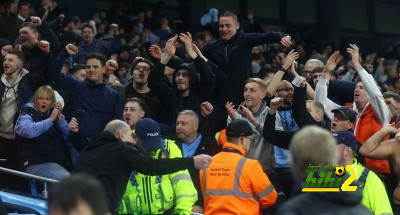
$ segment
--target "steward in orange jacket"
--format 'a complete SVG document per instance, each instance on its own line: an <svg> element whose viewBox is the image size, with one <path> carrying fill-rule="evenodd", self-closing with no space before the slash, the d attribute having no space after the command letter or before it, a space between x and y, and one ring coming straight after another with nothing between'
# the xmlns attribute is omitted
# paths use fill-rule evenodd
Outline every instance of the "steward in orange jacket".
<svg viewBox="0 0 400 215"><path fill-rule="evenodd" d="M241 120L235 120L228 125L226 132L228 142L223 145L223 150L213 157L213 161L207 169L200 171L200 177L201 187L204 198L204 214L260 214L260 208L268 208L275 204L277 193L262 168L260 163L256 160L250 159L243 157L250 147L251 137L253 133L251 128L247 121Z"/></svg>

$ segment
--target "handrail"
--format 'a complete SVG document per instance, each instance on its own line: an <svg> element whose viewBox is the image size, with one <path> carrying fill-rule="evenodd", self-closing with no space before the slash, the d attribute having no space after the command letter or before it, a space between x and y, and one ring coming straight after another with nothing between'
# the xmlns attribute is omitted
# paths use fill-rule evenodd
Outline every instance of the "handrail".
<svg viewBox="0 0 400 215"><path fill-rule="evenodd" d="M48 195L48 192L47 183L54 184L54 183L58 183L59 181L43 177L30 174L14 170L6 168L0 167L0 172L2 172L18 176L30 179L32 179L43 182L44 186L42 193L43 198L47 199Z"/></svg>
<svg viewBox="0 0 400 215"><path fill-rule="evenodd" d="M49 183L56 183L60 182L56 180L43 177L30 174L14 170L6 168L0 167L0 172L8 173L14 175L20 176L26 178L33 179L35 180L44 182Z"/></svg>

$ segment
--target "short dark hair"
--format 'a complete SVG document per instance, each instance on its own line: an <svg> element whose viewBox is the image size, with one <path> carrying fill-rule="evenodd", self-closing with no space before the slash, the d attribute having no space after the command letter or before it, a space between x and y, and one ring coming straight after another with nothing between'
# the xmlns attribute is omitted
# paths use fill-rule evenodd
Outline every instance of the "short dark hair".
<svg viewBox="0 0 400 215"><path fill-rule="evenodd" d="M92 25L88 24L84 24L81 28L81 32L82 30L83 32L84 28L90 28L94 34L94 29Z"/></svg>
<svg viewBox="0 0 400 215"><path fill-rule="evenodd" d="M23 2L19 3L17 10L18 9L19 10L21 10L22 6L27 6L29 8L30 7L30 3L28 2Z"/></svg>
<svg viewBox="0 0 400 215"><path fill-rule="evenodd" d="M88 55L87 56L85 60L86 63L89 59L95 59L99 60L103 68L106 64L106 58L103 54L97 53L92 53Z"/></svg>
<svg viewBox="0 0 400 215"><path fill-rule="evenodd" d="M73 66L72 71L73 74L82 69L85 69L85 65L83 64L77 64Z"/></svg>
<svg viewBox="0 0 400 215"><path fill-rule="evenodd" d="M29 28L33 31L35 32L39 32L38 31L37 27L32 23L34 22L26 22L22 23L20 28L28 27Z"/></svg>
<svg viewBox="0 0 400 215"><path fill-rule="evenodd" d="M63 180L59 183L54 185L51 190L49 195L48 202L48 206L49 210L53 209L57 209L67 213L76 208L80 199L86 202L92 210L93 214L97 214L102 215L109 213L109 209L107 205L106 195L102 185L93 177L89 175L78 173L80 174L75 174L70 177Z"/></svg>
<svg viewBox="0 0 400 215"><path fill-rule="evenodd" d="M227 11L223 12L221 15L220 13L220 17L232 17L236 23L237 21L238 23L238 19L236 14L230 11Z"/></svg>
<svg viewBox="0 0 400 215"><path fill-rule="evenodd" d="M137 63L143 62L147 63L150 67L150 71L154 70L153 69L154 64L149 60L148 59L140 58L136 58L132 64L132 71L133 73L133 69L139 64Z"/></svg>
<svg viewBox="0 0 400 215"><path fill-rule="evenodd" d="M392 91L388 91L384 93L383 94L384 99L389 98L393 98L395 102L400 103L400 97L398 93Z"/></svg>
<svg viewBox="0 0 400 215"><path fill-rule="evenodd" d="M137 97L130 97L132 98L128 98L125 103L126 106L126 103L130 102L134 102L138 103L139 107L143 110L144 110L145 105L144 101Z"/></svg>
<svg viewBox="0 0 400 215"><path fill-rule="evenodd" d="M23 63L24 61L24 53L22 51L16 50L12 50L10 51L6 54L11 54L16 55Z"/></svg>

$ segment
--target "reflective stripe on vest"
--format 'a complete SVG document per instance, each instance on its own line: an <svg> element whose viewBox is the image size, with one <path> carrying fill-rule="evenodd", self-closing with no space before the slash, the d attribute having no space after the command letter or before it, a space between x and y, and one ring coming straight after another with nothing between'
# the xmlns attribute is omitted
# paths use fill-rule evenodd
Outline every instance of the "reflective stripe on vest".
<svg viewBox="0 0 400 215"><path fill-rule="evenodd" d="M183 180L187 181L192 182L192 180L190 176L191 175L184 174L180 174L175 176L171 179L170 179L172 184L175 184L180 181Z"/></svg>
<svg viewBox="0 0 400 215"><path fill-rule="evenodd" d="M223 189L211 189L213 190L207 189L206 169L205 171L204 169L203 176L203 183L205 187L204 196L221 195L233 196L241 198L251 198L257 200L269 194L273 191L274 188L271 183L267 188L254 196L254 195L243 192L239 190L240 180L241 175L244 164L246 162L247 158L243 157L239 160L236 170L235 174L233 190Z"/></svg>

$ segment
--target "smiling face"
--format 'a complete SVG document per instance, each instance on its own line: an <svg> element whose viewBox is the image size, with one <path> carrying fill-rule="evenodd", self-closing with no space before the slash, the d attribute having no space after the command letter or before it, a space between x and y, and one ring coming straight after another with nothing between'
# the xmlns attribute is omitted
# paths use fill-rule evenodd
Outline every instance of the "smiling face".
<svg viewBox="0 0 400 215"><path fill-rule="evenodd" d="M4 73L8 76L10 76L21 70L23 66L23 62L19 59L17 55L13 54L6 54L6 57L5 55L3 63Z"/></svg>
<svg viewBox="0 0 400 215"><path fill-rule="evenodd" d="M20 27L19 33L21 44L22 46L31 47L35 45L36 45L37 41L38 41L39 33L30 27L26 26L21 28Z"/></svg>
<svg viewBox="0 0 400 215"><path fill-rule="evenodd" d="M246 108L247 107L251 109L254 107L259 107L262 102L262 101L266 94L263 92L259 84L254 82L249 82L251 83L247 83L244 88L244 92L243 96L244 96Z"/></svg>
<svg viewBox="0 0 400 215"><path fill-rule="evenodd" d="M140 62L133 68L133 72L132 74L133 78L133 82L138 85L143 85L147 84L148 80L148 76L150 72L150 66L148 63L144 62Z"/></svg>
<svg viewBox="0 0 400 215"><path fill-rule="evenodd" d="M85 67L86 71L87 78L90 82L98 84L103 82L103 74L105 73L105 69L104 68L101 64L101 61L95 58L89 58L91 59L87 59Z"/></svg>
<svg viewBox="0 0 400 215"><path fill-rule="evenodd" d="M145 113L138 103L139 102L129 101L127 102L126 102L123 113L123 120L129 125L131 129L134 129L137 122L142 118L143 118Z"/></svg>
<svg viewBox="0 0 400 215"><path fill-rule="evenodd" d="M92 42L94 38L94 34L92 29L90 27L86 27L84 28L83 29L81 35L83 41L87 43L91 43Z"/></svg>
<svg viewBox="0 0 400 215"><path fill-rule="evenodd" d="M229 16L223 17L221 16L219 19L219 32L223 40L228 40L232 38L236 33L239 28L239 23L236 21L235 21L233 17Z"/></svg>
<svg viewBox="0 0 400 215"><path fill-rule="evenodd" d="M283 104L284 107L287 107L292 105L292 101L294 89L291 83L287 81L282 81L278 86L275 93L275 96L277 96L281 98L283 98L284 103Z"/></svg>

